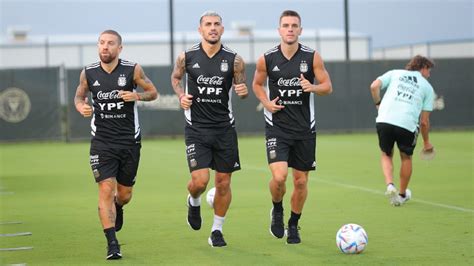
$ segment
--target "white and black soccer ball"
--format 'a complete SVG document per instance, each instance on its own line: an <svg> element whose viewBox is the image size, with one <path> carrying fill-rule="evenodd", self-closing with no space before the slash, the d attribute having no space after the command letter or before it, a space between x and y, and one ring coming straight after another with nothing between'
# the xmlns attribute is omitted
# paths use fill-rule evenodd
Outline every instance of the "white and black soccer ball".
<svg viewBox="0 0 474 266"><path fill-rule="evenodd" d="M363 227L357 224L350 223L342 226L338 231L336 235L336 242L337 246L340 250L342 252L346 254L358 254L364 251L368 243L368 236L366 232Z"/></svg>
<svg viewBox="0 0 474 266"><path fill-rule="evenodd" d="M208 204L211 208L213 208L215 193L216 189L217 188L213 187L210 189L209 190L206 195L206 200Z"/></svg>

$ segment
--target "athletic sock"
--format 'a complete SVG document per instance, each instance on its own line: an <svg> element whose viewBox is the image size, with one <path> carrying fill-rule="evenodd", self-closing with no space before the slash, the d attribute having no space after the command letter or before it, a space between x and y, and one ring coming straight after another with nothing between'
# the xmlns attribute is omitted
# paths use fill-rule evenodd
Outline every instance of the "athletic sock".
<svg viewBox="0 0 474 266"><path fill-rule="evenodd" d="M123 207L123 205L118 203L118 201L117 197L114 197L114 202L116 206Z"/></svg>
<svg viewBox="0 0 474 266"><path fill-rule="evenodd" d="M403 193L399 193L399 197L400 195L403 199L404 198L406 197L406 193L401 194Z"/></svg>
<svg viewBox="0 0 474 266"><path fill-rule="evenodd" d="M300 214L297 214L292 211L291 210L291 215L289 220L288 222L288 226L295 225L297 226L298 224L298 222L301 216L301 212Z"/></svg>
<svg viewBox="0 0 474 266"><path fill-rule="evenodd" d="M116 238L116 234L115 227L110 227L112 228L108 228L103 230L105 235L107 239L108 244L109 243L114 242L112 241L118 242Z"/></svg>
<svg viewBox="0 0 474 266"><path fill-rule="evenodd" d="M279 212L283 211L282 201L278 202L273 202L272 200L273 204L273 207L275 211L279 211Z"/></svg>
<svg viewBox="0 0 474 266"><path fill-rule="evenodd" d="M221 217L217 215L214 215L214 220L213 225L211 231L212 232L216 230L222 231L223 224L225 220L225 217Z"/></svg>
<svg viewBox="0 0 474 266"><path fill-rule="evenodd" d="M190 197L190 205L194 207L202 205L201 204L201 199L200 197L196 198L193 198L191 195Z"/></svg>

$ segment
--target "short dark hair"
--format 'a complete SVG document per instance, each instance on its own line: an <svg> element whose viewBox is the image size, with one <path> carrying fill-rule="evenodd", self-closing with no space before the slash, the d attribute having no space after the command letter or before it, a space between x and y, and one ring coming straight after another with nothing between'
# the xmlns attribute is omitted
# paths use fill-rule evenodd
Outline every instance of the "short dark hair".
<svg viewBox="0 0 474 266"><path fill-rule="evenodd" d="M285 10L285 12L284 10L280 16L279 22L281 23L282 18L285 17L289 16L296 17L299 19L300 23L301 26L301 18L299 14L295 11L291 10Z"/></svg>
<svg viewBox="0 0 474 266"><path fill-rule="evenodd" d="M208 16L210 16L219 17L219 18L222 24L222 17L215 11L209 10L207 11L206 11L201 15L200 20L200 24L202 23L203 17Z"/></svg>
<svg viewBox="0 0 474 266"><path fill-rule="evenodd" d="M109 34L117 36L119 45L123 44L122 43L122 38L120 34L117 31L109 29L104 31L99 35L102 36L104 34Z"/></svg>
<svg viewBox="0 0 474 266"><path fill-rule="evenodd" d="M417 55L411 59L408 63L405 68L406 70L417 71L418 71L426 67L429 68L433 68L435 65L433 61L425 57L420 55Z"/></svg>

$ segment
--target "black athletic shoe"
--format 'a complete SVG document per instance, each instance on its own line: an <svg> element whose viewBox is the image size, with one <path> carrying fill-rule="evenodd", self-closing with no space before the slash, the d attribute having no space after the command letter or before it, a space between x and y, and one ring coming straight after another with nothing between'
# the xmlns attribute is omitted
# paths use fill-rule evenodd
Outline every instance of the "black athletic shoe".
<svg viewBox="0 0 474 266"><path fill-rule="evenodd" d="M123 225L123 206L118 205L116 201L115 203L116 211L115 229L116 232L120 231Z"/></svg>
<svg viewBox="0 0 474 266"><path fill-rule="evenodd" d="M117 241L112 241L112 242L108 244L107 252L107 256L106 259L108 260L112 260L121 259L122 257L122 255L120 251L120 246Z"/></svg>
<svg viewBox="0 0 474 266"><path fill-rule="evenodd" d="M288 227L288 231L287 244L297 244L301 243L301 238L300 240L299 232L300 228L299 227L295 225L292 225Z"/></svg>
<svg viewBox="0 0 474 266"><path fill-rule="evenodd" d="M227 245L223 237L222 232L218 230L214 230L211 234L212 235L208 238L208 242L210 246L215 247L223 247Z"/></svg>
<svg viewBox="0 0 474 266"><path fill-rule="evenodd" d="M194 230L199 230L201 227L202 221L200 213L200 206L195 206L197 207L191 206L190 201L190 195L188 195L187 202L188 208L188 212L187 221L189 226Z"/></svg>
<svg viewBox="0 0 474 266"><path fill-rule="evenodd" d="M273 207L271 210L271 221L270 232L274 237L278 238L282 238L285 234L284 224L283 219L284 218L283 211L279 212L280 211L275 211Z"/></svg>

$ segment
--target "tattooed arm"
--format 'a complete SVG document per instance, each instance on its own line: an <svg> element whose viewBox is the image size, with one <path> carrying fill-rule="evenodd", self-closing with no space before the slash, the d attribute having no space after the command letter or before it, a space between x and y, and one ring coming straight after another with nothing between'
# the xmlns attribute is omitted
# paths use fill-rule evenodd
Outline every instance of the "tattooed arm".
<svg viewBox="0 0 474 266"><path fill-rule="evenodd" d="M144 90L144 92L138 93L139 92L122 91L121 90L119 94L123 100L127 102L132 101L151 101L157 98L158 94L157 90L153 84L145 74L143 68L137 64L134 70L134 82L140 87Z"/></svg>
<svg viewBox="0 0 474 266"><path fill-rule="evenodd" d="M81 74L80 75L80 81L78 87L77 87L75 96L74 101L76 109L82 116L86 117L90 117L92 114L92 107L88 104L87 103L87 96L89 92L89 88L87 82L87 80L85 74L85 70L82 70Z"/></svg>
<svg viewBox="0 0 474 266"><path fill-rule="evenodd" d="M175 64L173 71L171 75L171 83L174 90L179 99L180 104L181 108L186 109L184 110L189 109L192 103L192 95L187 94L183 88L181 81L186 71L185 66L185 54L183 51L178 57Z"/></svg>
<svg viewBox="0 0 474 266"><path fill-rule="evenodd" d="M234 63L234 89L237 95L242 99L246 98L248 95L248 90L246 84L245 64L241 56L237 54Z"/></svg>

